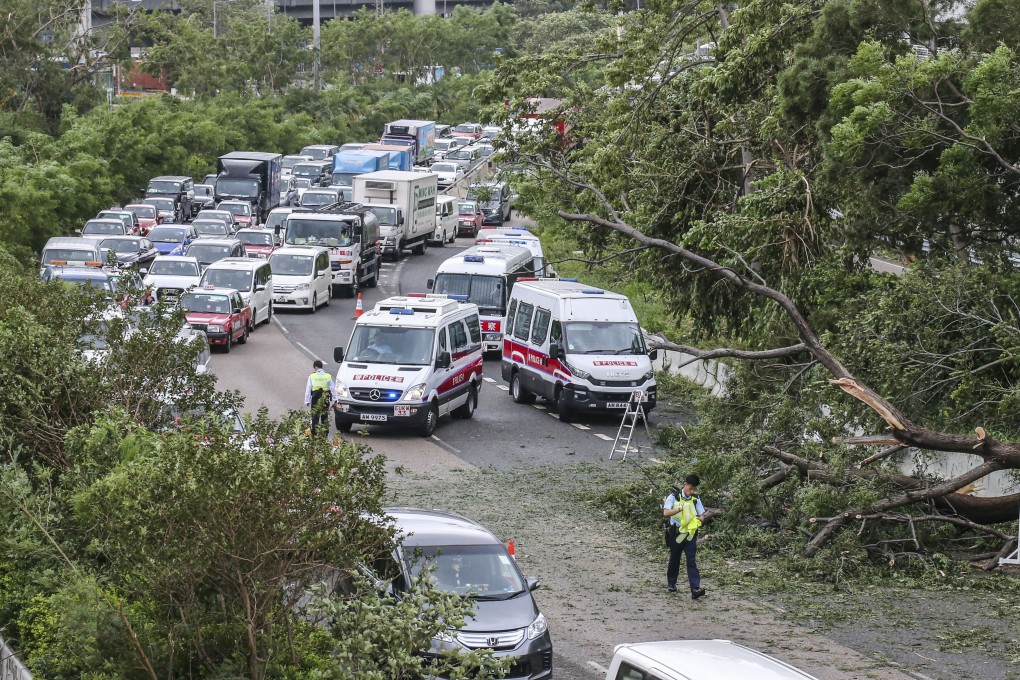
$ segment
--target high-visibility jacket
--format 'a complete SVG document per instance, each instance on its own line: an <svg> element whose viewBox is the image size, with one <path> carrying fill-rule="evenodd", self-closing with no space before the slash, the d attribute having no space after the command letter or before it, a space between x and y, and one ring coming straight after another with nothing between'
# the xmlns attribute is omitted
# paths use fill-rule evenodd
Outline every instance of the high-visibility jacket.
<svg viewBox="0 0 1020 680"><path fill-rule="evenodd" d="M312 397L313 401L317 401L328 393L329 389L329 384L332 379L328 373L317 371L310 375Z"/></svg>
<svg viewBox="0 0 1020 680"><path fill-rule="evenodd" d="M676 541L679 543L689 539L693 539L697 530L703 523L697 518L696 501L696 497L692 496L686 499L681 495L673 497L676 498L672 509L679 509L682 511L674 516L679 525Z"/></svg>

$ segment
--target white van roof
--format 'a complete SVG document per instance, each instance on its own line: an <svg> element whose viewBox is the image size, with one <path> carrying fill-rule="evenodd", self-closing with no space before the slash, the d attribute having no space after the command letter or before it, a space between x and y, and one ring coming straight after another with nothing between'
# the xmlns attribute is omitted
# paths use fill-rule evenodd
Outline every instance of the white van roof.
<svg viewBox="0 0 1020 680"><path fill-rule="evenodd" d="M441 263L437 270L437 274L448 273L464 273L497 276L507 272L517 270L521 265L530 263L533 258L531 251L526 248L511 244L500 243L473 246L450 258Z"/></svg>
<svg viewBox="0 0 1020 680"><path fill-rule="evenodd" d="M445 295L423 294L421 295L395 296L379 301L372 310L366 312L358 319L357 324L379 326L437 327L448 320L451 315L467 315L477 312L477 306Z"/></svg>
<svg viewBox="0 0 1020 680"><path fill-rule="evenodd" d="M637 323L638 319L627 296L567 279L538 279L534 280L518 279L511 292L511 297L533 304L543 299L545 305L555 308L554 317L562 321L619 322Z"/></svg>
<svg viewBox="0 0 1020 680"><path fill-rule="evenodd" d="M646 665L652 664L658 668L670 671L672 677L695 680L818 680L812 676L772 657L727 640L681 640L617 645L615 653L623 657L642 657Z"/></svg>

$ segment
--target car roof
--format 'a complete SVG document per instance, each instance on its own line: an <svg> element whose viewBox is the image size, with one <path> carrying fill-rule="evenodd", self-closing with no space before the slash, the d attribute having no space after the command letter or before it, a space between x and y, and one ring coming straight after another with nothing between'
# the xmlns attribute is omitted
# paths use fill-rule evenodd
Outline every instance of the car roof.
<svg viewBox="0 0 1020 680"><path fill-rule="evenodd" d="M185 181L191 181L193 178L186 176L159 176L150 179L150 181L162 180Z"/></svg>
<svg viewBox="0 0 1020 680"><path fill-rule="evenodd" d="M392 519L396 528L403 538L403 546L468 545L503 545L489 530L474 521L452 513L436 510L391 507L384 509L387 516Z"/></svg>
<svg viewBox="0 0 1020 680"><path fill-rule="evenodd" d="M104 218L97 218L88 219L87 223L115 224L123 227L123 223L120 219Z"/></svg>
<svg viewBox="0 0 1020 680"><path fill-rule="evenodd" d="M198 258L191 256L159 255L152 261L185 261L193 263L198 265Z"/></svg>
<svg viewBox="0 0 1020 680"><path fill-rule="evenodd" d="M240 244L240 241L234 238L202 238L192 242L189 246L190 247L200 243L206 245L227 245Z"/></svg>
<svg viewBox="0 0 1020 680"><path fill-rule="evenodd" d="M220 269L247 270L256 268L265 264L265 260L237 257L232 257L228 258L224 258L213 263L208 266L206 271L213 268Z"/></svg>
<svg viewBox="0 0 1020 680"><path fill-rule="evenodd" d="M148 207L150 208L155 207L150 204L143 202L139 203L134 203L125 205L124 210L128 211L133 208L144 207Z"/></svg>
<svg viewBox="0 0 1020 680"><path fill-rule="evenodd" d="M648 642L619 645L615 651L627 650L644 657L659 667L671 670L688 680L791 680L816 680L811 676L785 663L767 655L727 640L678 640L671 641Z"/></svg>
<svg viewBox="0 0 1020 680"><path fill-rule="evenodd" d="M93 236L75 237L70 236L66 237L51 237L44 247L47 248L58 246L87 246L98 247L98 244L103 240L101 237Z"/></svg>
<svg viewBox="0 0 1020 680"><path fill-rule="evenodd" d="M141 241L144 237L139 236L135 235L125 234L117 234L113 235L107 235L107 237L103 239L104 243L111 240L126 240Z"/></svg>

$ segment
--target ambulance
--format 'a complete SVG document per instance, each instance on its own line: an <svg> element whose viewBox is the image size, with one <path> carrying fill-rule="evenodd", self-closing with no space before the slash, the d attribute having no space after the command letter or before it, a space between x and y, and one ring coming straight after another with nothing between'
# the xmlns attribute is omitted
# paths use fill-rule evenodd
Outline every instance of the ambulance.
<svg viewBox="0 0 1020 680"><path fill-rule="evenodd" d="M441 416L448 414L458 418L470 419L477 405L483 374L482 337L478 307L466 301L445 296L420 294L387 298L358 318L347 347L334 348L334 360L340 365L335 382L338 400L334 413L338 432L350 432L354 424L411 427L423 436L431 436Z"/></svg>
<svg viewBox="0 0 1020 680"><path fill-rule="evenodd" d="M532 268L536 276L556 276L552 267L546 264L540 240L536 235L525 228L485 227L478 232L475 242L477 245L490 244L510 244L526 248L532 253L533 259Z"/></svg>
<svg viewBox="0 0 1020 680"><path fill-rule="evenodd" d="M516 403L532 403L538 395L554 402L560 420L568 422L579 413L603 412L623 412L632 400L642 403L645 411L650 411L656 405L656 384L650 356L634 310L626 296L566 279L518 280L511 293L502 347L501 376L510 386L509 393Z"/></svg>
<svg viewBox="0 0 1020 680"><path fill-rule="evenodd" d="M502 345L502 333L510 290L519 277L533 277L532 263L533 257L528 249L508 244L493 244L471 247L448 259L439 266L435 279L428 282L427 286L436 293L462 296L479 307L483 336L483 348L485 352L500 352Z"/></svg>

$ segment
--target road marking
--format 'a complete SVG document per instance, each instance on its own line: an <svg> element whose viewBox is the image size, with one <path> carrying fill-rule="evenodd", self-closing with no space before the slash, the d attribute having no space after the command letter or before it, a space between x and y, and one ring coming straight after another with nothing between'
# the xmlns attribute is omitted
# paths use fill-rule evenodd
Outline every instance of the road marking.
<svg viewBox="0 0 1020 680"><path fill-rule="evenodd" d="M439 445L453 453L460 455L461 451L446 442L435 435L431 435L431 439L438 443Z"/></svg>
<svg viewBox="0 0 1020 680"><path fill-rule="evenodd" d="M534 404L533 403L533 407L539 410L546 410L546 408L544 405Z"/></svg>
<svg viewBox="0 0 1020 680"><path fill-rule="evenodd" d="M663 464L663 461L653 457L649 457L650 461L656 464Z"/></svg>
<svg viewBox="0 0 1020 680"><path fill-rule="evenodd" d="M594 433L594 436L601 439L605 441L614 441L614 439L613 438L601 433Z"/></svg>
<svg viewBox="0 0 1020 680"><path fill-rule="evenodd" d="M493 383L494 385L497 381L496 380L489 377L484 377L483 380L489 383Z"/></svg>
<svg viewBox="0 0 1020 680"><path fill-rule="evenodd" d="M585 425L576 423L571 423L571 425L577 429L582 430L590 430L591 428Z"/></svg>
<svg viewBox="0 0 1020 680"><path fill-rule="evenodd" d="M502 390L505 391L509 391L509 387L508 387L504 385L497 385L497 388Z"/></svg>
<svg viewBox="0 0 1020 680"><path fill-rule="evenodd" d="M326 362L321 359L316 355L308 348L304 344L295 341L294 344L306 352L310 356L314 359L321 361L325 364Z"/></svg>
<svg viewBox="0 0 1020 680"><path fill-rule="evenodd" d="M557 419L559 419L559 415L558 414L549 412L549 413L546 414Z"/></svg>
<svg viewBox="0 0 1020 680"><path fill-rule="evenodd" d="M597 663L593 661L588 661L587 664L600 675L604 677L608 674L608 669Z"/></svg>
<svg viewBox="0 0 1020 680"><path fill-rule="evenodd" d="M273 316L273 321L281 330L284 334L289 334L289 330L285 328L276 315Z"/></svg>

